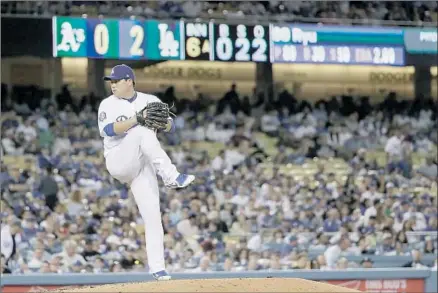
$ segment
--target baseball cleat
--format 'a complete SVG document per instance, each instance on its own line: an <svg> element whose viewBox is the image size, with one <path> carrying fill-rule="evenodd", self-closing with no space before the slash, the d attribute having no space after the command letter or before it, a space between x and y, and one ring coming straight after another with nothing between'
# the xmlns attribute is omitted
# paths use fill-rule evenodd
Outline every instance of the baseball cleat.
<svg viewBox="0 0 438 293"><path fill-rule="evenodd" d="M195 179L195 176L193 175L183 174L179 174L175 181L165 186L168 188L173 189L177 189L184 188L191 184Z"/></svg>
<svg viewBox="0 0 438 293"><path fill-rule="evenodd" d="M171 276L164 270L157 272L152 274L153 277L158 281L167 281L171 279Z"/></svg>

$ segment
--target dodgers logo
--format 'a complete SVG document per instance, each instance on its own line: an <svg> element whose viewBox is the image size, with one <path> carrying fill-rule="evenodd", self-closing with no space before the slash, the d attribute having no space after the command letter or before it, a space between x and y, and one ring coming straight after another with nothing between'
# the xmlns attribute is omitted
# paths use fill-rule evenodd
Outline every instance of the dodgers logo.
<svg viewBox="0 0 438 293"><path fill-rule="evenodd" d="M118 122L124 121L128 119L126 116L122 115L120 117L119 115L116 119L117 123Z"/></svg>

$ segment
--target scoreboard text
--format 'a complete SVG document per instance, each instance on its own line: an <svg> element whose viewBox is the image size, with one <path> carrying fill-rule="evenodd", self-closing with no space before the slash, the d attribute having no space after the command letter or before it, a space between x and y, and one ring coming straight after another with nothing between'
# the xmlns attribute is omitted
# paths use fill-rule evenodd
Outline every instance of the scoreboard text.
<svg viewBox="0 0 438 293"><path fill-rule="evenodd" d="M401 66L405 65L403 29L384 29L357 27L323 26L292 24L281 25L271 24L271 37L272 55L271 62L276 63L282 62L293 63L313 63L336 64L379 65L386 65Z"/></svg>
<svg viewBox="0 0 438 293"><path fill-rule="evenodd" d="M309 63L334 64L379 65L405 66L406 43L410 43L411 50L419 52L424 44L436 47L436 28L422 31L412 29L307 25L301 24L231 24L211 22L144 20L59 17L52 17L53 41L53 57L79 57L128 60L204 60L230 62ZM431 52L435 50L429 48L423 52Z"/></svg>

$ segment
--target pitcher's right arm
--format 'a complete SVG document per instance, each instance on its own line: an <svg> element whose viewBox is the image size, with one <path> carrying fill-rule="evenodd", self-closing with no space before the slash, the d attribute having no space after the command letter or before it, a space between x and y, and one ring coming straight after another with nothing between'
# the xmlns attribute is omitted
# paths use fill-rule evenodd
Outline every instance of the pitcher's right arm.
<svg viewBox="0 0 438 293"><path fill-rule="evenodd" d="M124 134L127 131L138 124L135 116L123 121L116 121L116 116L108 100L103 100L100 105L98 112L98 123L100 135L103 137L112 137Z"/></svg>

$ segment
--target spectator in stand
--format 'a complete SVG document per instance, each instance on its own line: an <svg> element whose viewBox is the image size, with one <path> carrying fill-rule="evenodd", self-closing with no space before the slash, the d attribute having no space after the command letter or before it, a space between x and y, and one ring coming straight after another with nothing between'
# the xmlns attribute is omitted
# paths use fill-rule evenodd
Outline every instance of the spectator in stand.
<svg viewBox="0 0 438 293"><path fill-rule="evenodd" d="M411 252L412 260L413 261L409 262L402 267L410 267L418 269L426 268L427 266L422 263L422 255L420 251L416 250L412 250Z"/></svg>
<svg viewBox="0 0 438 293"><path fill-rule="evenodd" d="M1 274L10 274L12 273L10 269L7 267L6 258L2 253L1 256L1 263L0 261L1 267Z"/></svg>
<svg viewBox="0 0 438 293"><path fill-rule="evenodd" d="M46 168L46 174L41 181L41 183L38 189L39 192L44 195L46 205L50 210L54 211L55 206L57 205L59 201L58 196L58 185L54 178L53 177L53 170L51 166L50 166Z"/></svg>
<svg viewBox="0 0 438 293"><path fill-rule="evenodd" d="M340 239L338 243L330 247L325 251L324 256L327 263L327 266L332 269L335 269L337 263L343 255L347 255L348 251L351 247L351 242L348 238L344 237Z"/></svg>
<svg viewBox="0 0 438 293"><path fill-rule="evenodd" d="M430 231L436 231L436 200L435 194L436 162L431 158L420 163L418 149L427 148L427 140L436 145L434 102L398 102L393 95L378 105L351 104L355 91L349 91L343 98L312 104L270 98L273 107L264 108L263 102L255 105L241 102L236 85L227 94L221 105L223 112L215 116L215 106L203 108L198 100L179 100L171 89L166 93L178 105L178 128L174 136L180 145L169 144L169 136L160 136L160 140L171 149L172 156L181 168L189 167L198 173L200 182L191 189L179 192L163 189L163 223L166 233L166 261L173 271L251 270L353 267L360 265L339 259L353 255L406 255L413 248L425 254L422 264L432 266L428 253L436 253L436 237ZM91 122L95 114L90 95L83 98L83 110L76 105L50 106L45 100L40 103L44 113L35 110L30 118L22 118L13 111L2 117L2 134L9 129L19 129L28 145L23 151L24 156L4 156L0 176L2 195L2 245L11 248L11 229L15 234L16 252L5 266L13 273L26 273L39 269L43 273L127 271L144 270L144 240L135 236L141 233L142 222L126 187L111 179L104 170L99 149L94 143L98 137ZM387 146L391 154L398 148L402 154L402 162L409 164L409 174L401 173L398 166L384 169L385 158L375 158L377 151ZM266 114L276 123L277 136L266 138L261 119ZM388 142L388 130L405 133L407 137L396 144ZM8 224L10 215L20 218L16 231ZM56 194L57 201L46 208L46 194ZM40 188L48 177L55 188ZM300 140L293 135L300 126L303 131ZM306 252L320 255L311 262ZM44 172L49 166L52 170L50 177ZM204 144L208 145L208 152L200 151ZM65 90L62 95L76 99ZM436 150L432 144L430 158ZM373 258L375 268L381 264ZM413 130L404 127L408 122ZM71 240L77 245L73 251ZM126 247L122 252L116 247Z"/></svg>

